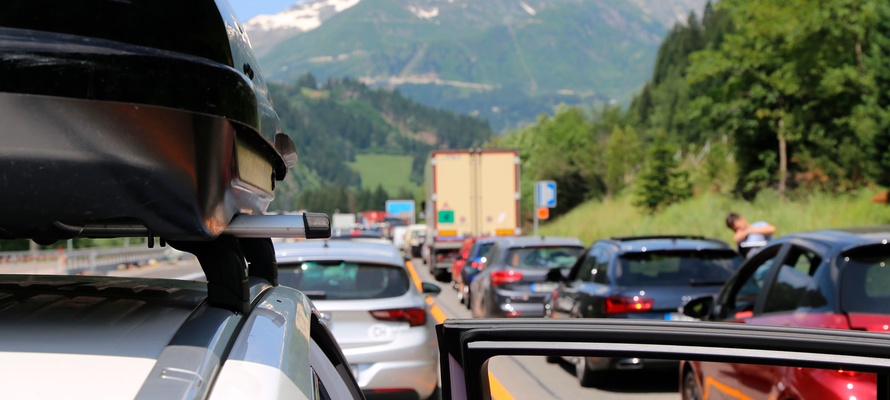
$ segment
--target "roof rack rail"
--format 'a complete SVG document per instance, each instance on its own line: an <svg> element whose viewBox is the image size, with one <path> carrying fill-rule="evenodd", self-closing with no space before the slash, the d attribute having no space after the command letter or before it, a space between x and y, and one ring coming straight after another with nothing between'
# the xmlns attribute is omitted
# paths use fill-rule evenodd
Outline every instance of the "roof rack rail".
<svg viewBox="0 0 890 400"><path fill-rule="evenodd" d="M709 240L706 237L698 235L642 235L640 236L619 236L611 237L611 240L620 241L635 241L642 240L665 239L681 239L704 240Z"/></svg>
<svg viewBox="0 0 890 400"><path fill-rule="evenodd" d="M240 214L235 216L222 234L238 238L299 238L314 239L329 238L331 234L331 222L329 216L323 213L308 213L289 215L254 215ZM56 226L72 233L77 237L102 238L127 237L145 237L154 235L144 225L137 223L116 223L76 226L55 222Z"/></svg>

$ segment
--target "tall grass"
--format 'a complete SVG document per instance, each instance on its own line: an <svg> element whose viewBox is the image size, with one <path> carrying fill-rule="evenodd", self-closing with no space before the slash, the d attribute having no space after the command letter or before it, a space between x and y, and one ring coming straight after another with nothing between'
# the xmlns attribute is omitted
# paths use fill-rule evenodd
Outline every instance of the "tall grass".
<svg viewBox="0 0 890 400"><path fill-rule="evenodd" d="M591 201L581 205L562 217L542 225L538 233L547 235L574 236L587 243L604 237L652 234L685 234L698 235L731 241L732 233L725 225L725 218L728 212L735 212L745 217L751 222L766 221L777 227L777 235L823 229L890 224L890 205L873 203L868 200L875 193L864 190L856 195L813 194L804 199L794 201L780 198L775 192L765 192L752 202L714 194L702 194L682 203L673 205L656 214L649 215L631 204L633 199L628 195L602 201Z"/></svg>

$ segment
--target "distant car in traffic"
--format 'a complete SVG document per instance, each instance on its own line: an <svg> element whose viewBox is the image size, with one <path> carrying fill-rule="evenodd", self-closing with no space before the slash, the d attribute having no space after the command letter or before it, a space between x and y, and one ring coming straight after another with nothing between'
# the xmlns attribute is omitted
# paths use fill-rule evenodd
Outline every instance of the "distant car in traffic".
<svg viewBox="0 0 890 400"><path fill-rule="evenodd" d="M483 268L470 284L471 311L474 317L543 317L549 315L550 299L557 284L547 280L548 271L553 268L570 268L585 248L577 238L555 237L509 237L498 239L487 253L487 260Z"/></svg>
<svg viewBox="0 0 890 400"><path fill-rule="evenodd" d="M688 316L711 321L725 321L746 324L811 327L880 332L890 332L890 227L820 231L786 235L771 241L741 266L716 296L705 296L692 300L683 307L683 312ZM875 374L835 370L822 370L766 366L751 366L711 362L682 362L681 394L684 399L702 399L704 390L711 390L712 395L722 395L725 389L749 398L809 399L874 399L877 385Z"/></svg>
<svg viewBox="0 0 890 400"><path fill-rule="evenodd" d="M552 300L552 307L557 316L575 318L677 319L681 317L676 310L691 298L716 293L740 264L741 258L727 243L714 239L692 236L637 236L606 239L595 241L568 273ZM568 359L575 364L577 378L584 387L595 384L597 371L650 368L677 368L677 362L662 362L637 358L625 359L575 357Z"/></svg>
<svg viewBox="0 0 890 400"><path fill-rule="evenodd" d="M407 231L405 232L404 247L403 251L407 256L415 258L421 257L421 251L425 242L426 231L427 229L425 224L412 224L414 225L409 225Z"/></svg>
<svg viewBox="0 0 890 400"><path fill-rule="evenodd" d="M462 248L460 256L460 265L453 272L453 277L457 292L458 300L470 310L470 284L473 280L483 268L487 260L486 256L488 252L494 244L497 238L493 237L483 237L481 238L474 238L467 244L466 254ZM456 260L455 264L457 267L458 263Z"/></svg>
<svg viewBox="0 0 890 400"><path fill-rule="evenodd" d="M280 285L294 287L309 296L342 349L363 393L370 398L394 397L399 398L411 397L425 399L433 393L437 385L437 348L434 328L435 320L430 316L425 296L438 294L440 289L434 284L422 284L418 287L398 250L393 245L342 240L308 241L275 245Z"/></svg>

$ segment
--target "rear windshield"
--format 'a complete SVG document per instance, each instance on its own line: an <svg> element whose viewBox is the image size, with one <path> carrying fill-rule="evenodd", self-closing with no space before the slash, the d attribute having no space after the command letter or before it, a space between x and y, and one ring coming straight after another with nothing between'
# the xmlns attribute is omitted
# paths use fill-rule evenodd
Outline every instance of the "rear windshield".
<svg viewBox="0 0 890 400"><path fill-rule="evenodd" d="M405 294L409 288L409 282L406 270L398 267L372 264L365 263L339 262L307 262L296 264L282 264L279 273L279 284L297 289L318 300L338 300L371 299L395 297Z"/></svg>
<svg viewBox="0 0 890 400"><path fill-rule="evenodd" d="M551 247L528 247L524 248L510 249L507 254L506 261L507 266L517 268L537 268L546 269L559 267L560 268L567 268L572 266L583 251L583 248L578 247L560 246L555 246Z"/></svg>
<svg viewBox="0 0 890 400"><path fill-rule="evenodd" d="M720 285L725 282L740 263L739 257L733 251L672 251L663 252L629 253L621 256L615 270L615 283L621 286L639 286L716 285Z"/></svg>
<svg viewBox="0 0 890 400"><path fill-rule="evenodd" d="M841 259L847 260L842 269L841 288L841 305L845 312L852 313L890 314L890 254L886 254L885 248L877 251L870 251L866 254L852 255Z"/></svg>
<svg viewBox="0 0 890 400"><path fill-rule="evenodd" d="M477 244L476 247L474 254L472 256L476 258L480 258L486 256L486 255L494 244L493 242L489 242L491 243L487 243Z"/></svg>

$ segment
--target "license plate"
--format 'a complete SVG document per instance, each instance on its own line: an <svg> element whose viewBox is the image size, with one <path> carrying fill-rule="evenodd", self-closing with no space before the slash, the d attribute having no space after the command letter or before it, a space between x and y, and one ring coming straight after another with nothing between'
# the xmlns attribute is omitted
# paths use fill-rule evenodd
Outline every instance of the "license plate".
<svg viewBox="0 0 890 400"><path fill-rule="evenodd" d="M557 283L531 283L531 290L534 292L552 292L557 289Z"/></svg>

